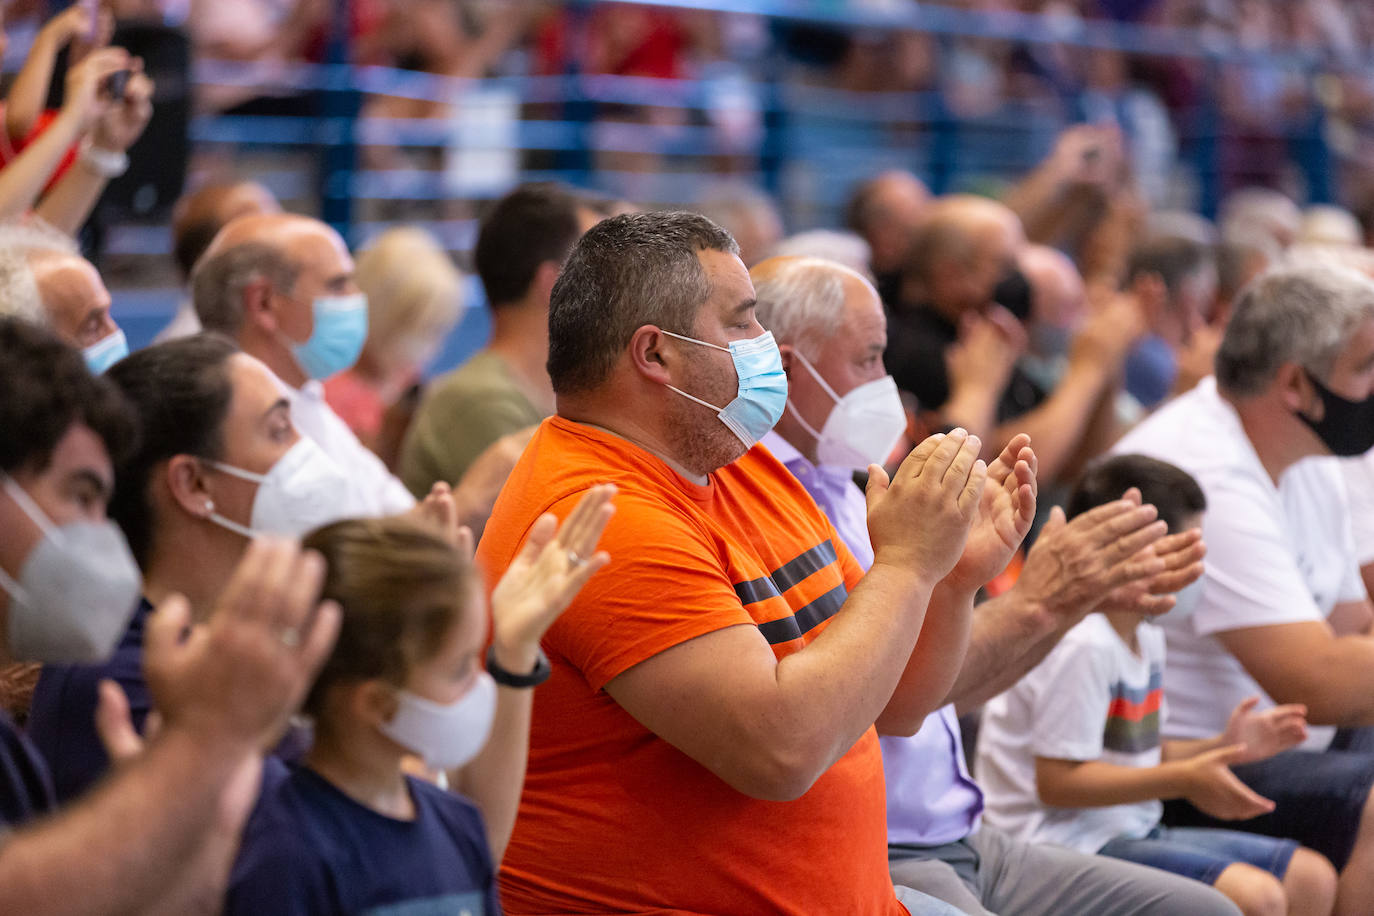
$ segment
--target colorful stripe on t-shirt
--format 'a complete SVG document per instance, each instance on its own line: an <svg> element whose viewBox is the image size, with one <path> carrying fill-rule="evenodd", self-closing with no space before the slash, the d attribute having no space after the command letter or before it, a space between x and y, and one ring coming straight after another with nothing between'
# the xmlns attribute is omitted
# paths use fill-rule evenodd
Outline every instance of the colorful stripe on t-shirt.
<svg viewBox="0 0 1374 916"><path fill-rule="evenodd" d="M1111 696L1103 741L1103 750L1132 754L1140 753L1155 749L1160 744L1160 710L1162 702L1162 671L1157 667L1152 667L1148 684L1143 690L1118 680L1112 685Z"/></svg>

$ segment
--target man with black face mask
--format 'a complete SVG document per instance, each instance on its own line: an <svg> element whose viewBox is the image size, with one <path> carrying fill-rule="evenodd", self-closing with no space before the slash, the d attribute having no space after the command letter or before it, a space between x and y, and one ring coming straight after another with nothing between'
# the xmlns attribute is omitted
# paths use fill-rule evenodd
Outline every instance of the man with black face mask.
<svg viewBox="0 0 1374 916"><path fill-rule="evenodd" d="M262 746L284 726L332 645L339 621L337 607L315 605L323 574L322 560L286 543L256 542L205 624L187 632L188 606L181 596L168 597L149 618L145 671L164 725L147 743L129 726L127 702L112 684L103 685L98 721L112 753L122 764L114 774L68 810L56 812L46 763L3 712L0 722L0 912L33 914L182 913L217 906L242 822L253 803L262 766ZM113 482L111 452L132 445L136 431L131 410L110 383L89 373L80 353L43 330L17 318L0 323L0 537L0 662L98 660L109 653L133 611L141 581L123 536L105 517Z"/></svg>
<svg viewBox="0 0 1374 916"><path fill-rule="evenodd" d="M923 410L934 412L932 426L958 426L979 431L985 442L1003 442L1019 432L1030 434L1040 460L1040 478L1050 484L1064 473L1091 436L1094 420L1110 416L1123 360L1144 329L1144 314L1131 296L1118 296L1096 309L1070 348L1064 373L1052 390L1043 389L1017 362L1027 344L1023 323L1031 317L1034 289L1017 264L1027 246L1020 223L1013 211L993 200L967 195L954 195L936 200L916 236L907 261L899 301L889 303L888 346L884 361L899 388L915 396Z"/></svg>
<svg viewBox="0 0 1374 916"><path fill-rule="evenodd" d="M1338 912L1366 912L1374 893L1374 819L1369 814L1374 775L1374 641L1369 634L1371 607L1356 565L1347 498L1337 463L1319 456L1359 454L1374 445L1374 281L1338 266L1284 266L1262 275L1240 294L1216 358L1216 373L1148 418L1115 447L1168 460L1194 474L1206 493L1209 509L1202 528L1208 551L1200 598L1191 617L1161 620L1168 642L1166 734L1172 738L1199 739L1239 702L1258 695L1262 704L1304 703L1312 729L1304 748L1234 767L1237 777L1278 804L1274 813L1230 826L1310 843L1341 869ZM1186 802L1167 802L1164 822L1180 826L1217 825Z"/></svg>

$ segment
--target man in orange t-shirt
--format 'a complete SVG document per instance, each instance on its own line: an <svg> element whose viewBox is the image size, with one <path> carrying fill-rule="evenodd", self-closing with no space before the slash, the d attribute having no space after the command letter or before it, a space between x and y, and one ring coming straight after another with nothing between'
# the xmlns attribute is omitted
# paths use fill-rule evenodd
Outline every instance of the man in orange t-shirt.
<svg viewBox="0 0 1374 916"><path fill-rule="evenodd" d="M960 430L922 442L891 479L873 466L867 504L876 559L866 576L806 492L757 440L781 416L787 385L774 343L753 317L753 287L728 233L694 213L615 216L590 230L573 251L551 295L549 368L559 413L541 426L499 497L478 552L491 577L500 576L541 514L565 515L588 488L605 480L617 484L616 512L601 542L612 558L549 631L543 644L554 672L534 706L528 776L502 872L503 903L510 913L881 914L921 913L950 912L941 903L892 886L887 870L884 777L873 723L913 731L946 693L962 659L974 591L1004 565L1016 545L990 534L998 521L979 506L987 470L977 458L979 441Z"/></svg>

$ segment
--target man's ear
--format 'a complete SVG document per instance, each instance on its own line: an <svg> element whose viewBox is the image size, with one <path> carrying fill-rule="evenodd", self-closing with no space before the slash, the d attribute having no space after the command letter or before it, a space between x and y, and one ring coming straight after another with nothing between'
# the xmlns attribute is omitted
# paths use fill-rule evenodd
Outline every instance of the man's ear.
<svg viewBox="0 0 1374 916"><path fill-rule="evenodd" d="M539 301L547 304L551 296L551 291L561 271L561 266L558 262L550 261L544 261L539 266L532 281L532 292L538 291Z"/></svg>
<svg viewBox="0 0 1374 916"><path fill-rule="evenodd" d="M242 292L242 305L245 325L249 323L270 332L275 332L279 326L278 307L274 300L274 291L270 282L266 277L258 276L245 285Z"/></svg>
<svg viewBox="0 0 1374 916"><path fill-rule="evenodd" d="M680 361L680 356L672 344L673 340L654 325L642 325L632 335L628 350L630 360L638 373L647 380L661 385L671 383L673 370Z"/></svg>
<svg viewBox="0 0 1374 916"><path fill-rule="evenodd" d="M778 343L778 347L784 372L790 377L793 365L795 350L791 344Z"/></svg>
<svg viewBox="0 0 1374 916"><path fill-rule="evenodd" d="M380 679L375 678L359 683L339 685L338 689L342 695L337 698L350 718L375 726L388 722L395 716L399 705L395 687L389 683Z"/></svg>
<svg viewBox="0 0 1374 916"><path fill-rule="evenodd" d="M1320 421L1323 415L1323 408L1321 400L1306 371L1295 362L1286 362L1279 367L1274 384L1277 385L1284 405L1295 412L1300 412L1314 421Z"/></svg>

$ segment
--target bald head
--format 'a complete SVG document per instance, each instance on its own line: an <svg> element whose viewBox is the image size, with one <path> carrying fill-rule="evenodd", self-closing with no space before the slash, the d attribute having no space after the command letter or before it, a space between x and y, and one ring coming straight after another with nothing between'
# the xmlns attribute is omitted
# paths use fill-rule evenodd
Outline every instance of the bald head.
<svg viewBox="0 0 1374 916"><path fill-rule="evenodd" d="M993 291L1001 278L1012 268L1025 241L1019 218L1006 206L990 199L971 195L951 195L934 201L915 237L905 267L903 296L906 302L926 303L954 321L963 311L986 308L992 301Z"/></svg>
<svg viewBox="0 0 1374 916"><path fill-rule="evenodd" d="M196 262L203 254L216 234L228 223L238 217L256 213L280 213L280 205L270 191L258 183L245 181L207 186L182 197L174 209L172 225L173 255L183 276L188 279Z"/></svg>
<svg viewBox="0 0 1374 916"><path fill-rule="evenodd" d="M875 272L884 273L900 269L915 232L925 214L930 198L929 189L915 176L908 171L892 170L883 172L858 186L848 204L846 218L848 226L866 240L872 249L872 267Z"/></svg>
<svg viewBox="0 0 1374 916"><path fill-rule="evenodd" d="M1031 322L1068 329L1077 325L1082 318L1085 302L1084 284L1081 275L1071 259L1056 249L1042 245L1027 245L1018 256L1018 265L1031 288Z"/></svg>

